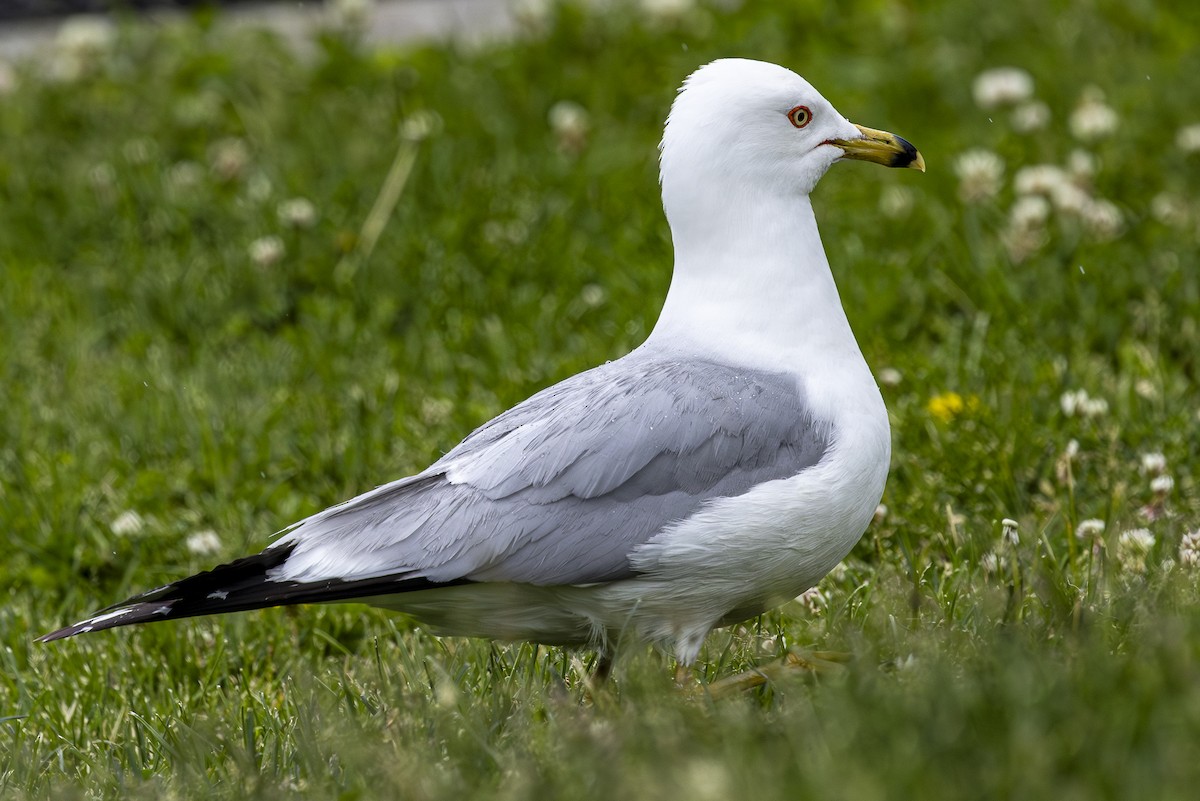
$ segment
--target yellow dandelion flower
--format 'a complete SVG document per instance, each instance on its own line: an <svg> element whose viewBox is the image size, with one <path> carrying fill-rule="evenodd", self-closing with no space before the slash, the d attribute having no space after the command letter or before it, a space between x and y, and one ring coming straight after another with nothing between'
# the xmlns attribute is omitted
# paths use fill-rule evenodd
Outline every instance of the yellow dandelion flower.
<svg viewBox="0 0 1200 801"><path fill-rule="evenodd" d="M973 395L965 398L958 393L952 391L938 394L930 398L926 405L927 411L934 417L943 423L948 422L966 412L972 412L978 409L980 404L979 398Z"/></svg>

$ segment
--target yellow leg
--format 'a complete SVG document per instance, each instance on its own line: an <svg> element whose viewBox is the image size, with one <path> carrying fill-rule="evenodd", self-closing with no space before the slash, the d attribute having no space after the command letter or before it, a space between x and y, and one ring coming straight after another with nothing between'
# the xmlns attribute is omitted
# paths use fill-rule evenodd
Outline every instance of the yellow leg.
<svg viewBox="0 0 1200 801"><path fill-rule="evenodd" d="M794 671L803 671L810 674L835 674L846 669L846 665L851 655L843 652L820 651L808 652L792 649L780 660L698 687L695 692L702 693L714 699L722 698L743 692L790 675L794 675Z"/></svg>

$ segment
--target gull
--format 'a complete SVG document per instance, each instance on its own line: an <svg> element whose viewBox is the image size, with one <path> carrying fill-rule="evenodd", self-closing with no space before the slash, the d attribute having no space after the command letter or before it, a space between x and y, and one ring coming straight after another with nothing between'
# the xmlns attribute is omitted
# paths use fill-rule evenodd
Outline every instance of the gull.
<svg viewBox="0 0 1200 801"><path fill-rule="evenodd" d="M628 355L552 385L486 423L424 471L383 485L294 524L262 551L131 598L39 639L46 641L132 624L303 603L355 601L406 613L438 633L594 648L605 671L618 642L651 643L690 667L710 630L756 616L810 589L845 557L863 534L883 494L890 458L890 430L884 402L847 321L818 232L809 194L833 163L847 158L924 171L924 159L910 143L892 134L852 124L800 76L780 65L724 58L702 67L686 79L670 110L660 148L662 202L672 232L675 266L661 314L648 339Z"/></svg>

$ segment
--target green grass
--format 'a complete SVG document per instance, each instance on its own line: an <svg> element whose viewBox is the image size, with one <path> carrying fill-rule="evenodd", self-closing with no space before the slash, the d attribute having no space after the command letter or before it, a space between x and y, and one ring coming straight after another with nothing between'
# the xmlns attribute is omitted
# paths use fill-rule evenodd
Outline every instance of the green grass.
<svg viewBox="0 0 1200 801"><path fill-rule="evenodd" d="M704 7L674 21L565 8L509 44L369 52L332 35L302 59L268 36L197 22L121 29L117 46L85 57L72 81L26 64L0 105L0 526L7 548L0 569L0 796L19 798L924 798L1192 798L1200 779L1200 573L1179 560L1181 538L1200 527L1199 484L1200 157L1174 145L1177 129L1199 121L1200 16L1191 4L994 2L862 3L748 2L737 12ZM846 671L784 681L718 704L673 689L669 661L645 648L628 652L607 696L582 704L587 654L432 637L397 617L355 606L276 610L112 632L44 646L32 637L129 594L259 548L283 525L381 482L420 469L481 422L547 384L633 348L650 330L669 281L670 237L657 199L655 145L676 85L694 67L726 54L774 60L801 71L851 119L909 137L928 158L928 175L839 164L814 199L844 303L869 363L900 373L883 391L893 419L894 458L882 517L810 606L799 602L709 639L696 672L706 682L797 647L851 653ZM1014 261L1004 241L1018 167L1065 161L1076 148L1096 158L1090 193L1116 203L1124 222L1115 236L1097 236L1071 214L1053 213L1038 251ZM1046 130L1018 135L1006 110L981 111L970 95L975 74L1004 64L1028 69L1053 116ZM973 205L960 201L954 161L973 147L1000 153L1007 167L1000 195ZM1115 132L1095 143L1076 142L1066 123L1087 85L1099 87L1119 118ZM416 149L413 170L376 241L363 229L390 169ZM585 107L591 124L583 148L563 148L546 118L565 99ZM1109 403L1105 415L1064 415L1060 396L1081 389ZM318 212L312 227L288 227L276 208L291 197L309 198ZM1139 457L1162 452L1174 487L1156 495ZM283 258L260 267L247 252L264 235L281 238ZM1155 537L1149 553L1130 555L1119 534L1140 527ZM419 143L398 134L432 111L441 122ZM193 553L188 536L216 531L218 552ZM1085 518L1108 524L1096 543L1073 535ZM1019 544L1002 540L1001 519L1019 520Z"/></svg>

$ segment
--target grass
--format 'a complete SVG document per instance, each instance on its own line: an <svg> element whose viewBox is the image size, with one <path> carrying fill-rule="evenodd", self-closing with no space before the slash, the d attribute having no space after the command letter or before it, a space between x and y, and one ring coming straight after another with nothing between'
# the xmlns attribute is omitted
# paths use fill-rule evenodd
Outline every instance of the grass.
<svg viewBox="0 0 1200 801"><path fill-rule="evenodd" d="M266 34L229 30L203 16L179 25L122 27L116 44L77 51L73 61L18 65L0 113L0 522L7 548L0 570L0 796L19 798L671 798L1191 798L1200 776L1200 575L1179 546L1200 524L1198 456L1200 157L1175 145L1176 130L1194 123L1200 16L1190 5L1110 2L859 3L748 3L736 12L706 5L673 18L562 7L511 43L372 52L332 33L303 58ZM655 142L676 85L695 66L727 54L774 60L800 70L850 118L909 137L929 160L928 175L839 164L814 199L847 312L892 412L894 455L883 515L818 594L708 639L696 678L710 681L798 646L852 654L845 671L787 680L720 704L674 690L665 658L636 648L619 664L611 694L582 704L587 654L432 637L397 617L355 606L276 610L126 630L41 647L32 638L111 601L261 547L281 526L385 480L420 469L481 422L548 383L627 351L649 333L669 280L670 238L656 195ZM1014 253L1009 217L1019 167L1066 161L1078 149L1096 161L1086 192L1117 204L1117 229L1055 209L1028 253ZM981 110L971 96L976 74L1004 64L1027 69L1052 116L1046 129L1019 135L1007 109ZM1004 159L1003 186L978 202L961 201L956 158L979 147ZM1073 138L1067 121L1091 85L1118 114L1116 130L1092 143ZM560 100L587 110L586 138L556 133L546 120ZM1065 414L1060 398L1079 389L1108 403L1105 413ZM301 196L316 208L311 226L281 220L279 204ZM1173 486L1155 490L1140 457L1161 452ZM1086 519L1105 521L1103 534L1075 536ZM1005 517L1019 522L1017 543L1001 535Z"/></svg>

